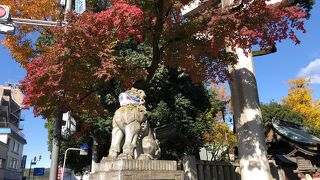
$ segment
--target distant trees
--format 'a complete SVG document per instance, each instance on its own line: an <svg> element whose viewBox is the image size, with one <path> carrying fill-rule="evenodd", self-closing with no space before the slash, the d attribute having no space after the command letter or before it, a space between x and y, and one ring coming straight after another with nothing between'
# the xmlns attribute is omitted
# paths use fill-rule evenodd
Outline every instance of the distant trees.
<svg viewBox="0 0 320 180"><path fill-rule="evenodd" d="M231 113L230 110L230 94L228 94L226 89L226 85L218 85L212 84L209 91L210 96L209 101L210 99L211 108L204 114L205 118L210 124L210 129L204 133L203 137L208 154L209 152L212 156L212 160L224 160L229 161L228 156L230 152L237 144L237 138L235 134L232 129L233 122L232 118L230 118Z"/></svg>
<svg viewBox="0 0 320 180"><path fill-rule="evenodd" d="M280 104L276 102L272 101L269 103L262 103L260 107L261 107L262 117L263 117L263 121L265 124L272 121L273 118L280 120L288 121L293 123L302 125L304 121L304 117L298 112L294 110L289 106L284 104Z"/></svg>
<svg viewBox="0 0 320 180"><path fill-rule="evenodd" d="M205 147L207 147L207 151L212 155L212 159L210 160L224 161L228 161L229 159L228 155L229 155L231 149L235 148L237 145L237 141L236 136L230 128L227 123L223 122L216 121L211 124L211 131L206 132L204 135Z"/></svg>
<svg viewBox="0 0 320 180"><path fill-rule="evenodd" d="M299 78L297 79L291 80L290 79L288 84L289 88L288 96L283 98L282 101L283 103L302 115L304 119L303 123L310 129L315 131L319 131L320 127L320 102L318 99L314 99L312 94L312 90L310 87L310 79L304 78Z"/></svg>
<svg viewBox="0 0 320 180"><path fill-rule="evenodd" d="M319 123L320 121L320 102L318 99L314 99L312 93L313 90L310 86L310 79L306 78L296 78L298 79L288 80L288 96L282 98L282 103L280 104L276 102L272 102L264 104L261 104L261 108L263 120L264 123L270 122L273 118L291 122L297 124L304 126L310 130L313 133L319 137L320 127Z"/></svg>

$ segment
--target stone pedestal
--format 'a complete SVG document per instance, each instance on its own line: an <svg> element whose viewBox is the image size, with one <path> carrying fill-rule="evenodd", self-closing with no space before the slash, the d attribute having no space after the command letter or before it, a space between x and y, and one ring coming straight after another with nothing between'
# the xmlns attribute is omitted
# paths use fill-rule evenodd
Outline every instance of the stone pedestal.
<svg viewBox="0 0 320 180"><path fill-rule="evenodd" d="M183 171L177 169L177 165L176 161L158 160L107 160L103 159L100 163L98 163L93 171L90 175L90 180L184 180Z"/></svg>

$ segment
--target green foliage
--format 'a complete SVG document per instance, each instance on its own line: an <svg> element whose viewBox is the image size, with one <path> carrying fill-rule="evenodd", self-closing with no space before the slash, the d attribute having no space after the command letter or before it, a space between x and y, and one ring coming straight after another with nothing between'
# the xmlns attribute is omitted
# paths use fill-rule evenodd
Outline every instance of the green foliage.
<svg viewBox="0 0 320 180"><path fill-rule="evenodd" d="M106 9L106 8L111 6L111 0L86 0L87 8L89 11L96 12L100 12Z"/></svg>
<svg viewBox="0 0 320 180"><path fill-rule="evenodd" d="M142 68L144 68L150 66L151 61L152 57L152 49L150 45L143 43L139 44L135 41L129 40L121 43L118 43L116 47L114 47L115 50L119 50L120 57L126 62L136 65Z"/></svg>
<svg viewBox="0 0 320 180"><path fill-rule="evenodd" d="M66 167L72 169L75 173L79 173L81 174L87 170L91 171L90 170L92 151L92 149L90 148L87 155L83 156L82 154L81 156L79 151L68 151L66 162ZM68 139L69 140L63 140L61 141L60 152L60 156L59 160L60 164L63 164L63 159L66 149L71 147L76 148L80 148L81 145L86 143L90 146L88 147L92 147L92 138L89 132L80 137Z"/></svg>
<svg viewBox="0 0 320 180"><path fill-rule="evenodd" d="M71 169L75 171L75 173L82 173L90 169L91 162L92 156L93 139L96 139L98 144L98 161L103 157L107 155L108 150L106 149L109 147L111 138L111 130L112 117L103 118L99 118L93 119L88 116L82 116L80 120L77 121L77 132L73 135L67 139L61 139L59 162L61 166L63 163L63 159L66 149L71 147L75 148L79 148L83 144L88 144L89 148L88 155L84 156L80 156L78 151L69 151L67 156L66 167ZM54 125L54 121L49 121L46 123L46 127L48 130L48 148L51 152L52 145L53 131Z"/></svg>
<svg viewBox="0 0 320 180"><path fill-rule="evenodd" d="M51 153L52 147L53 132L54 130L54 120L48 120L45 125L45 127L48 131L48 139L47 143L48 147L48 151L50 151Z"/></svg>
<svg viewBox="0 0 320 180"><path fill-rule="evenodd" d="M205 115L206 120L212 123L214 123L218 120L217 117L217 113L221 112L221 114L226 114L227 105L227 101L219 100L218 99L218 94L217 90L211 89L209 92L209 97L211 108L207 111ZM224 121L225 121L225 119L221 119Z"/></svg>
<svg viewBox="0 0 320 180"><path fill-rule="evenodd" d="M260 105L263 121L265 123L271 122L271 121L273 118L290 122L298 124L303 124L304 119L302 115L298 112L295 111L287 105L279 104L273 101L272 101L269 103Z"/></svg>
<svg viewBox="0 0 320 180"><path fill-rule="evenodd" d="M189 145L183 143L181 144L178 142L174 144L171 143L161 144L162 154L162 159L181 159L184 154L194 154L198 153L199 149L203 144L202 135L209 127L207 121L203 118L203 114L210 106L208 98L208 92L202 84L193 84L189 76L180 71L173 69L160 68L154 79L152 81L148 86L146 92L147 95L146 102L149 113L148 114L152 127L156 127L164 125L170 125L177 128L190 143ZM172 137L174 140L176 137Z"/></svg>

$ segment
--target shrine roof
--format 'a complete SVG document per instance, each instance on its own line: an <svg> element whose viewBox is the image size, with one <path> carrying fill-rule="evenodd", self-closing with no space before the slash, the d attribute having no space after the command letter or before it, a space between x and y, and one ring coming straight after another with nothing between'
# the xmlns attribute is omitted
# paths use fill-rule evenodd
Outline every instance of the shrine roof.
<svg viewBox="0 0 320 180"><path fill-rule="evenodd" d="M277 131L277 133L285 138L290 141L292 141L296 143L305 145L310 146L319 146L320 144L320 139L314 136L307 131L307 130L300 126L292 123L278 120L273 120L272 123L273 128Z"/></svg>

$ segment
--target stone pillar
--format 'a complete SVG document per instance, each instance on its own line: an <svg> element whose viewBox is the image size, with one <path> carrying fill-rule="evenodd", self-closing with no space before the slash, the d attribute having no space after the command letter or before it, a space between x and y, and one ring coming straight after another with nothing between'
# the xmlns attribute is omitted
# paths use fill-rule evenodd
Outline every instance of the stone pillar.
<svg viewBox="0 0 320 180"><path fill-rule="evenodd" d="M245 55L244 49L238 48L233 52L238 56L238 63L233 67L229 67L232 80L230 82L231 95L234 118L236 125L236 131L238 139L238 146L240 161L241 180L256 180L257 176L261 180L270 180L272 179L268 162L265 141L264 131L262 123L262 119L258 95L257 85L254 70L252 54L249 49ZM228 52L232 52L231 48L227 48Z"/></svg>

